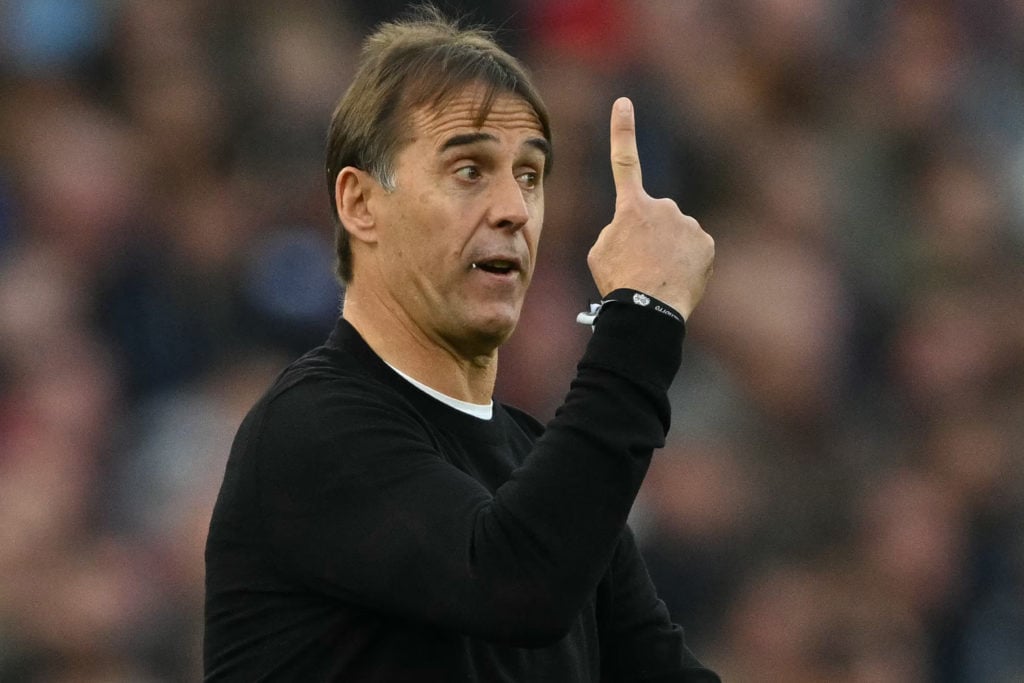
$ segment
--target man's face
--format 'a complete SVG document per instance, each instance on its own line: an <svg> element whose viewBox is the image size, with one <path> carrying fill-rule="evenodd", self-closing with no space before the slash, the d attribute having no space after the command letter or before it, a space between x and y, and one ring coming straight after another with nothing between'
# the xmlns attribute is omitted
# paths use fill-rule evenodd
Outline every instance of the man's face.
<svg viewBox="0 0 1024 683"><path fill-rule="evenodd" d="M524 100L512 94L499 95L482 127L473 125L482 90L469 87L441 110L416 109L409 116L409 141L397 155L395 166L396 189L379 200L378 262L387 299L402 309L396 312L431 340L466 358L489 353L508 338L515 326L534 268L544 211L542 180L548 146L533 108Z"/></svg>

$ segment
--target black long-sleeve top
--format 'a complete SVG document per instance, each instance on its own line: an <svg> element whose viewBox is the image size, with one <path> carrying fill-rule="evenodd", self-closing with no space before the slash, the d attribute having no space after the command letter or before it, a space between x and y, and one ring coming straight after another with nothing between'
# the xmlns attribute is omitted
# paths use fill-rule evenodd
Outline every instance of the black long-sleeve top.
<svg viewBox="0 0 1024 683"><path fill-rule="evenodd" d="M670 417L666 391L679 365L683 324L637 305L614 304L602 312L564 404L546 428L521 411L497 403L490 421L463 414L420 391L390 369L343 318L327 342L287 368L244 420L234 442L207 539L205 674L208 681L461 681L539 683L598 681L698 682L719 680L693 657L654 590L625 521L655 448L662 446Z"/></svg>

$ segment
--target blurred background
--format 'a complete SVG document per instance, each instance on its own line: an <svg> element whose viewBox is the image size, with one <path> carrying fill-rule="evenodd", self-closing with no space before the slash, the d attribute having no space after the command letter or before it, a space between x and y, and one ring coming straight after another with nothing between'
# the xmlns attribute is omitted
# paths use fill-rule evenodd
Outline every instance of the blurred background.
<svg viewBox="0 0 1024 683"><path fill-rule="evenodd" d="M614 97L627 94L636 102L645 184L651 194L674 198L717 239L717 268L704 302L690 322L683 369L673 389L674 421L670 442L653 465L632 517L652 574L696 652L732 682L1024 682L1024 2L1015 0L491 0L441 4L498 28L500 41L529 64L553 113L556 153L540 264L519 330L502 354L499 398L548 419L561 400L590 332L573 320L595 294L584 256L614 207L607 157L607 118ZM325 132L334 103L348 84L362 35L406 5L396 0L1 0L0 5L0 682L194 681L200 678L204 544L208 519L235 429L249 406L286 363L325 338L337 313L339 291L332 276L332 229L322 168Z"/></svg>

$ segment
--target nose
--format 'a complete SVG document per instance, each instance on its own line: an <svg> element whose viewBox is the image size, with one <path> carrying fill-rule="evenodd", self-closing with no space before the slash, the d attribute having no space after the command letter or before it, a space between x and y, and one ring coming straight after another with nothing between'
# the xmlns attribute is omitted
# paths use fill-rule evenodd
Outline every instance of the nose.
<svg viewBox="0 0 1024 683"><path fill-rule="evenodd" d="M505 230L516 231L522 228L530 218L529 209L523 190L518 181L513 175L509 174L492 185L489 222L494 227Z"/></svg>

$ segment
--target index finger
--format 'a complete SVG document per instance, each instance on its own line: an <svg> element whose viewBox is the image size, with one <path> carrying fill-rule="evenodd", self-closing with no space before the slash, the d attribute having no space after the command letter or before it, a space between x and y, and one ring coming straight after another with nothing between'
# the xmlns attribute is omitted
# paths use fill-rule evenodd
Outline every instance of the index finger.
<svg viewBox="0 0 1024 683"><path fill-rule="evenodd" d="M615 102L612 109L610 131L610 141L611 163L617 197L629 194L643 193L642 176L636 139L634 109L631 101L625 97L620 97Z"/></svg>

